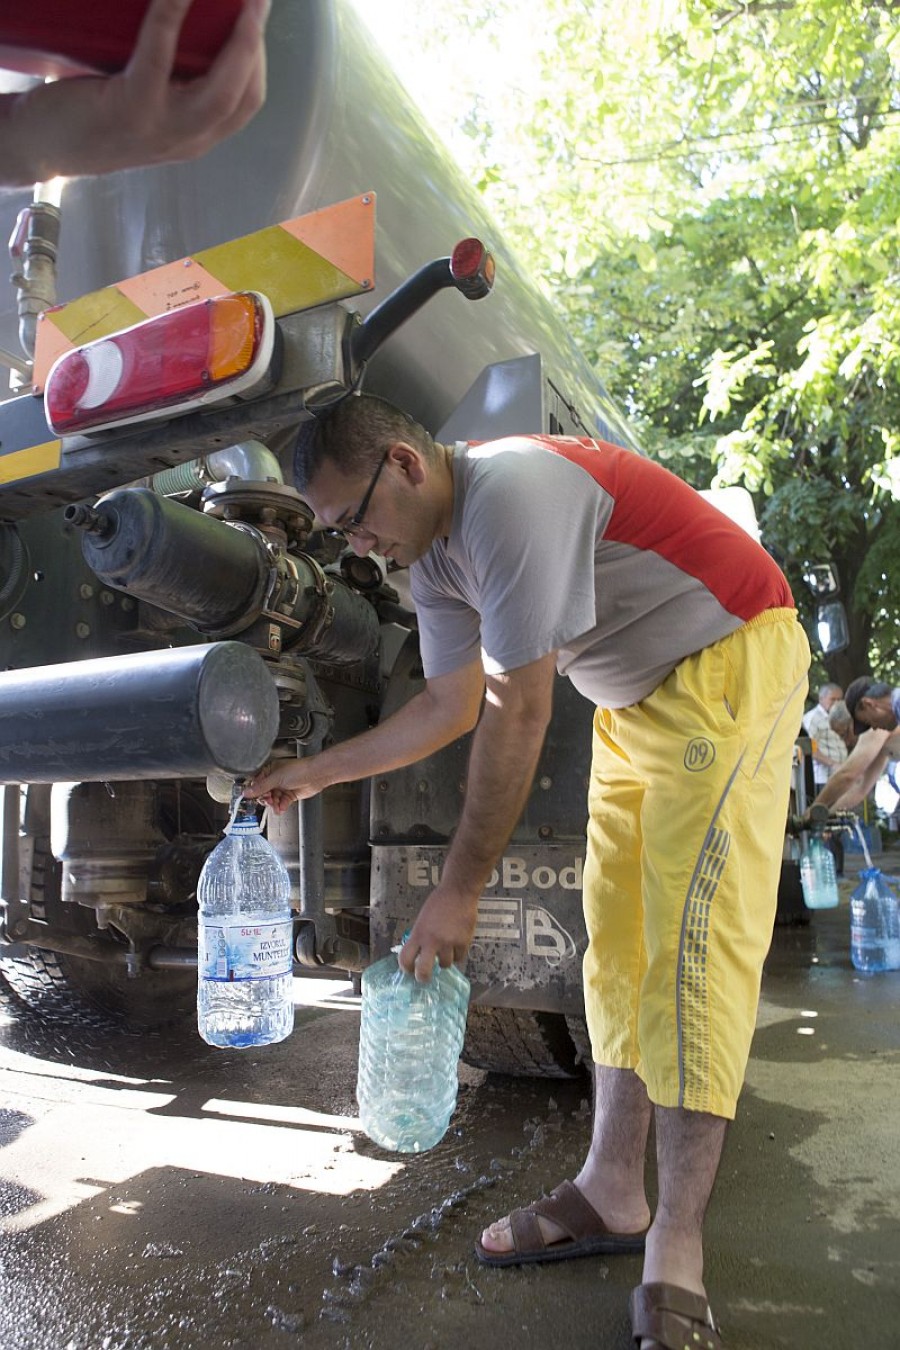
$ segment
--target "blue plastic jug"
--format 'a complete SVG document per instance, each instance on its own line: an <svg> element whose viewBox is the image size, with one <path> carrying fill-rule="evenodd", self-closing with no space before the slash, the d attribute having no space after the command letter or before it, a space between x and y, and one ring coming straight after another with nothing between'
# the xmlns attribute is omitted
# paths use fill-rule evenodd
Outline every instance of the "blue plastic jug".
<svg viewBox="0 0 900 1350"><path fill-rule="evenodd" d="M436 1146L446 1131L456 1103L458 1087L457 1066L463 1043L470 990L469 980L455 967L435 968L431 981L425 985L401 970L394 952L367 969L362 975L362 1007L357 1094L361 1123L368 1137L385 1149L402 1152L421 1152Z"/></svg>
<svg viewBox="0 0 900 1350"><path fill-rule="evenodd" d="M860 882L851 896L851 958L854 966L860 971L874 973L900 969L900 912L895 892L879 869L869 868L860 872Z"/></svg>
<svg viewBox="0 0 900 1350"><path fill-rule="evenodd" d="M207 1043L223 1047L259 1046L279 1042L288 1036L294 1025L292 923L290 904L291 881L286 868L261 832L253 802L238 798L223 839L207 857L198 882L198 1030Z"/></svg>

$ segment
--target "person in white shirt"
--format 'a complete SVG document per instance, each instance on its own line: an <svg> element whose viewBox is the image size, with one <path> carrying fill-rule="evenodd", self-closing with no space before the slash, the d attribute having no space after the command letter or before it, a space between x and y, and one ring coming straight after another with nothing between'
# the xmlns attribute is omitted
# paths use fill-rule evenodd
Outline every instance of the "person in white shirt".
<svg viewBox="0 0 900 1350"><path fill-rule="evenodd" d="M819 732L816 740L817 762L826 769L825 782L844 763L850 752L848 742L854 743L853 733L853 719L844 701L840 698L832 706L828 715L827 723Z"/></svg>
<svg viewBox="0 0 900 1350"><path fill-rule="evenodd" d="M803 727L813 743L813 776L816 790L827 782L830 773L842 761L831 757L825 749L821 747L823 737L827 739L830 728L828 720L831 709L843 696L841 685L831 682L822 685L818 692L818 703L802 717Z"/></svg>
<svg viewBox="0 0 900 1350"><path fill-rule="evenodd" d="M831 706L826 727L819 732L815 745L815 752L818 757L814 762L816 767L825 767L827 781L847 759L849 754L848 743L852 744L855 739L853 732L853 719L844 701L839 699ZM827 831L824 837L825 844L834 857L836 874L840 878L844 872L844 850L843 831Z"/></svg>

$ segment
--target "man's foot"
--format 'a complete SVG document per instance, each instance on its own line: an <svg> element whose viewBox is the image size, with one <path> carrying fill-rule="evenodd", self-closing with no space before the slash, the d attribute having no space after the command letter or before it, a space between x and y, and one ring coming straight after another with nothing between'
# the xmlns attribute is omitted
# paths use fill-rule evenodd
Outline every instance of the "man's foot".
<svg viewBox="0 0 900 1350"><path fill-rule="evenodd" d="M693 1350L722 1350L722 1343L705 1297L671 1284L658 1282L642 1284L632 1291L629 1304L634 1342L642 1350L680 1350L687 1345Z"/></svg>
<svg viewBox="0 0 900 1350"><path fill-rule="evenodd" d="M551 1194L490 1225L476 1245L476 1256L485 1264L500 1266L552 1261L599 1254L640 1254L644 1249L644 1240L649 1222L649 1213L616 1217L616 1222L607 1224L577 1185L565 1180Z"/></svg>

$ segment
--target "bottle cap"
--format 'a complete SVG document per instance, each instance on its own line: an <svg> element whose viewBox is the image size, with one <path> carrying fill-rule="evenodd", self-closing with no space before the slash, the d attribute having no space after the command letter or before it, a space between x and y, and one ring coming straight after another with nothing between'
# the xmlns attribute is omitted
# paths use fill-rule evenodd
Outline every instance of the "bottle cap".
<svg viewBox="0 0 900 1350"><path fill-rule="evenodd" d="M235 833L260 833L260 824L256 818L242 818L229 823L225 828L224 833L228 835Z"/></svg>
<svg viewBox="0 0 900 1350"><path fill-rule="evenodd" d="M240 798L236 803L229 820L224 830L226 836L232 833L259 833L261 828L260 823L257 817L255 805L248 799Z"/></svg>

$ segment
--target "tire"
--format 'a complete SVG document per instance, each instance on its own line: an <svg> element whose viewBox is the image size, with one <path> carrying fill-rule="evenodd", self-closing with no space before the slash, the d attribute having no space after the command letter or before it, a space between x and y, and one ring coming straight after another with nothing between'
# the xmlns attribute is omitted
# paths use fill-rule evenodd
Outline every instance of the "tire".
<svg viewBox="0 0 900 1350"><path fill-rule="evenodd" d="M587 1072L592 1072L593 1066L593 1056L586 1019L583 1015L581 1016L566 1016L566 1024L576 1051L576 1061Z"/></svg>
<svg viewBox="0 0 900 1350"><path fill-rule="evenodd" d="M462 1059L470 1066L518 1077L577 1078L585 1071L563 1015L510 1008L490 1008L475 1006L470 1008Z"/></svg>
<svg viewBox="0 0 900 1350"><path fill-rule="evenodd" d="M185 1020L194 1011L196 996L196 977L193 971L148 972L133 981L122 967L37 948L26 957L0 961L0 975L16 1001L45 1022L58 1025L116 1029L150 1030Z"/></svg>
<svg viewBox="0 0 900 1350"><path fill-rule="evenodd" d="M18 1002L15 991L6 979L2 969L2 963L0 963L0 1010L5 1009L15 1009Z"/></svg>
<svg viewBox="0 0 900 1350"><path fill-rule="evenodd" d="M131 980L123 966L80 958L36 947L27 956L0 959L0 1006L28 1011L41 1021L60 1026L149 1029L175 1024L193 1014L196 997L196 973L192 971L148 971ZM47 835L34 837L31 900L52 910L60 904L60 865L53 857Z"/></svg>

